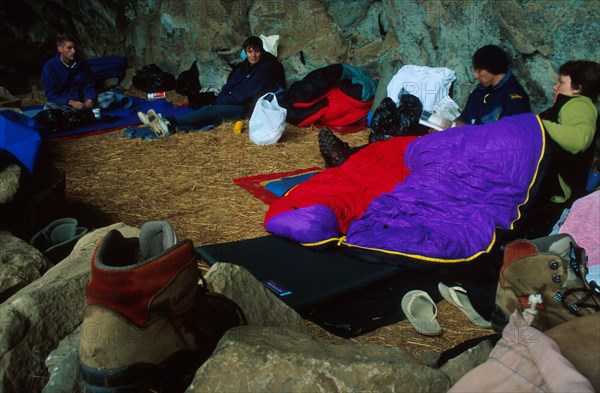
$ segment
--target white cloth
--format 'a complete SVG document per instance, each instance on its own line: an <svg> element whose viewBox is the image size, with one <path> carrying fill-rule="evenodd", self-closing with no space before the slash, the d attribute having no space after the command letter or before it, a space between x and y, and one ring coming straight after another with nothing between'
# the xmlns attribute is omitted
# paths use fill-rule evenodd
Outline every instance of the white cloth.
<svg viewBox="0 0 600 393"><path fill-rule="evenodd" d="M270 53L276 57L277 57L278 53L278 48L280 36L279 35L275 35L265 36L261 34L259 37L262 41L264 50Z"/></svg>
<svg viewBox="0 0 600 393"><path fill-rule="evenodd" d="M454 71L446 67L435 68L423 66L407 65L401 68L392 78L387 87L387 94L397 105L399 101L399 96L403 88L420 99L423 105L423 110L432 112L435 106L441 103L445 106L449 106L458 108L458 105L450 98L449 93L452 82L456 79L456 75Z"/></svg>

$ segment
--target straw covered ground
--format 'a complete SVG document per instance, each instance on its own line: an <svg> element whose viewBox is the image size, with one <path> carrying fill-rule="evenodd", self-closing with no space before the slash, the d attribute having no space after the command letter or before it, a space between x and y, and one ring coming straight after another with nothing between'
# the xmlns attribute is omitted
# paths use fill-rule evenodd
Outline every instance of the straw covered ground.
<svg viewBox="0 0 600 393"><path fill-rule="evenodd" d="M48 150L54 164L65 172L67 183L66 193L68 213L78 217L83 224L95 228L121 222L138 227L148 220L165 220L171 223L180 237L192 239L196 246L258 237L266 234L261 224L268 206L234 183L233 179L255 175L288 171L324 165L318 149L316 128L299 128L288 124L280 143L268 146L258 146L249 141L247 120L242 134L233 134L233 123L229 122L207 132L178 133L168 137L149 141L124 138L122 129L98 135L71 140L52 140L48 142ZM438 319L443 329L442 336L432 338L417 334L407 320L393 324L350 340L339 338L307 321L311 333L316 338L335 343L368 343L401 347L415 355L431 352L441 352L469 339L494 333L469 323L466 317L443 300L438 305ZM368 130L341 137L352 145L360 145L367 141ZM174 95L167 98L176 103L181 102L181 98Z"/></svg>

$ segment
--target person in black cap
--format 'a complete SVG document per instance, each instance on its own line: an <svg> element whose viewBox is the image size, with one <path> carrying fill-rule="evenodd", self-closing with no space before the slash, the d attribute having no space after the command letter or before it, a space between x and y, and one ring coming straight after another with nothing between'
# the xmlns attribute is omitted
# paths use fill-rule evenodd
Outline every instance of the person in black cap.
<svg viewBox="0 0 600 393"><path fill-rule="evenodd" d="M479 84L468 98L466 106L457 120L457 125L466 124L482 124L497 120L503 117L523 113L531 112L529 97L523 88L509 69L509 60L507 55L500 47L493 45L487 45L477 49L472 58L472 63L474 70L474 78L478 80Z"/></svg>

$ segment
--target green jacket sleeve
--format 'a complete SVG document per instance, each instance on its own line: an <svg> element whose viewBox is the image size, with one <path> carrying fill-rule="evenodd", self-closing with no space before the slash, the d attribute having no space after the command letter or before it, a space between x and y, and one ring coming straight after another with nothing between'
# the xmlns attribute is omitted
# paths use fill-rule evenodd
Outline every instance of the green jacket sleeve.
<svg viewBox="0 0 600 393"><path fill-rule="evenodd" d="M542 122L547 131L548 135L564 149L572 154L576 154L585 150L590 146L593 141L596 128L596 120L598 113L593 103L586 97L577 98L567 102L559 112L558 123L544 120Z"/></svg>

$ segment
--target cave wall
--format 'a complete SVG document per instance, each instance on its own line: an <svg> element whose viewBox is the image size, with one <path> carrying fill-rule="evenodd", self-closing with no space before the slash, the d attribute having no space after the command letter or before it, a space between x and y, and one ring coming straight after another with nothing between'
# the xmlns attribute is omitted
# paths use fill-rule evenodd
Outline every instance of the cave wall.
<svg viewBox="0 0 600 393"><path fill-rule="evenodd" d="M545 108L550 101L555 71L567 59L600 60L600 6L597 0L542 1L526 0L427 1L423 0L289 0L19 0L0 0L0 17L6 22L0 26L0 49L6 54L0 61L0 85L17 94L26 92L39 84L39 75L43 62L55 53L55 38L60 33L69 32L78 37L86 57L125 55L134 69L153 62L176 76L198 59L202 86L223 84L232 64L238 61L242 41L249 35L280 34L279 57L285 67L288 85L314 69L328 64L343 62L364 67L376 78L386 64L396 70L405 64L449 67L458 73L452 96L462 106L474 84L470 62L471 54L480 46L492 43L505 48L512 58L514 70L530 94L535 112Z"/></svg>

